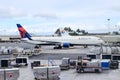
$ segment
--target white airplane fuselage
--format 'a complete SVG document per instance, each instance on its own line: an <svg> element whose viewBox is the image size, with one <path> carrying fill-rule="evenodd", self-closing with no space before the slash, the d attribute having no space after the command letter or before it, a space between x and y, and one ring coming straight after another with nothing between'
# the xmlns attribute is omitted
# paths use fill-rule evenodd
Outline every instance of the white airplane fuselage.
<svg viewBox="0 0 120 80"><path fill-rule="evenodd" d="M91 36L64 36L60 37L31 37L32 40L35 41L47 42L51 42L62 43L68 43L76 45L82 44L85 45L100 44L105 42L101 39L97 37Z"/></svg>

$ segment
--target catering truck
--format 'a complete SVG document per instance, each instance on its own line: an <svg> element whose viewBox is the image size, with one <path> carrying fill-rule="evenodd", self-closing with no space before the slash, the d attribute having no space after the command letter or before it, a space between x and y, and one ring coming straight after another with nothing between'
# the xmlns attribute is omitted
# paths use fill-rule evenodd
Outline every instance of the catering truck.
<svg viewBox="0 0 120 80"><path fill-rule="evenodd" d="M96 72L97 73L102 72L102 68L99 60L95 59L97 60L87 60L81 59L83 60L78 60L76 63L76 70L78 73L87 72Z"/></svg>

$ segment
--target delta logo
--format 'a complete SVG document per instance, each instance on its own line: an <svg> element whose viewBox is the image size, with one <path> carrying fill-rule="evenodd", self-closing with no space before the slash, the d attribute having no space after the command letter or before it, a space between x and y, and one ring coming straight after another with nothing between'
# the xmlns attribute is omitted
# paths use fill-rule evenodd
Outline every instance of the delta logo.
<svg viewBox="0 0 120 80"><path fill-rule="evenodd" d="M19 28L20 33L22 38L24 38L26 33L26 32L23 28Z"/></svg>
<svg viewBox="0 0 120 80"><path fill-rule="evenodd" d="M61 33L64 34L65 32L65 30L61 30Z"/></svg>

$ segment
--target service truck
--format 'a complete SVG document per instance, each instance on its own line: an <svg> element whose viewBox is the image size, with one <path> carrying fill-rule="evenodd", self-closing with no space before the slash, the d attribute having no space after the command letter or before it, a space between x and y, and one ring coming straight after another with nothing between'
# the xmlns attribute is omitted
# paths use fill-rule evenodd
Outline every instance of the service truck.
<svg viewBox="0 0 120 80"><path fill-rule="evenodd" d="M76 70L78 73L85 72L96 72L97 73L102 72L102 70L101 65L99 60L90 60L92 61L86 60L78 60L76 64Z"/></svg>

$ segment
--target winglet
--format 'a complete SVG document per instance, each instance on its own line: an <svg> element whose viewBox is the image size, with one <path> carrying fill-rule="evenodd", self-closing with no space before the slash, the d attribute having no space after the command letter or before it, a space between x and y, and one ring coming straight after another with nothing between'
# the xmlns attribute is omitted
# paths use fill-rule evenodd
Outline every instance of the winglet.
<svg viewBox="0 0 120 80"><path fill-rule="evenodd" d="M18 28L21 38L28 38L30 41L31 39L32 41L31 36L20 24L16 24Z"/></svg>

